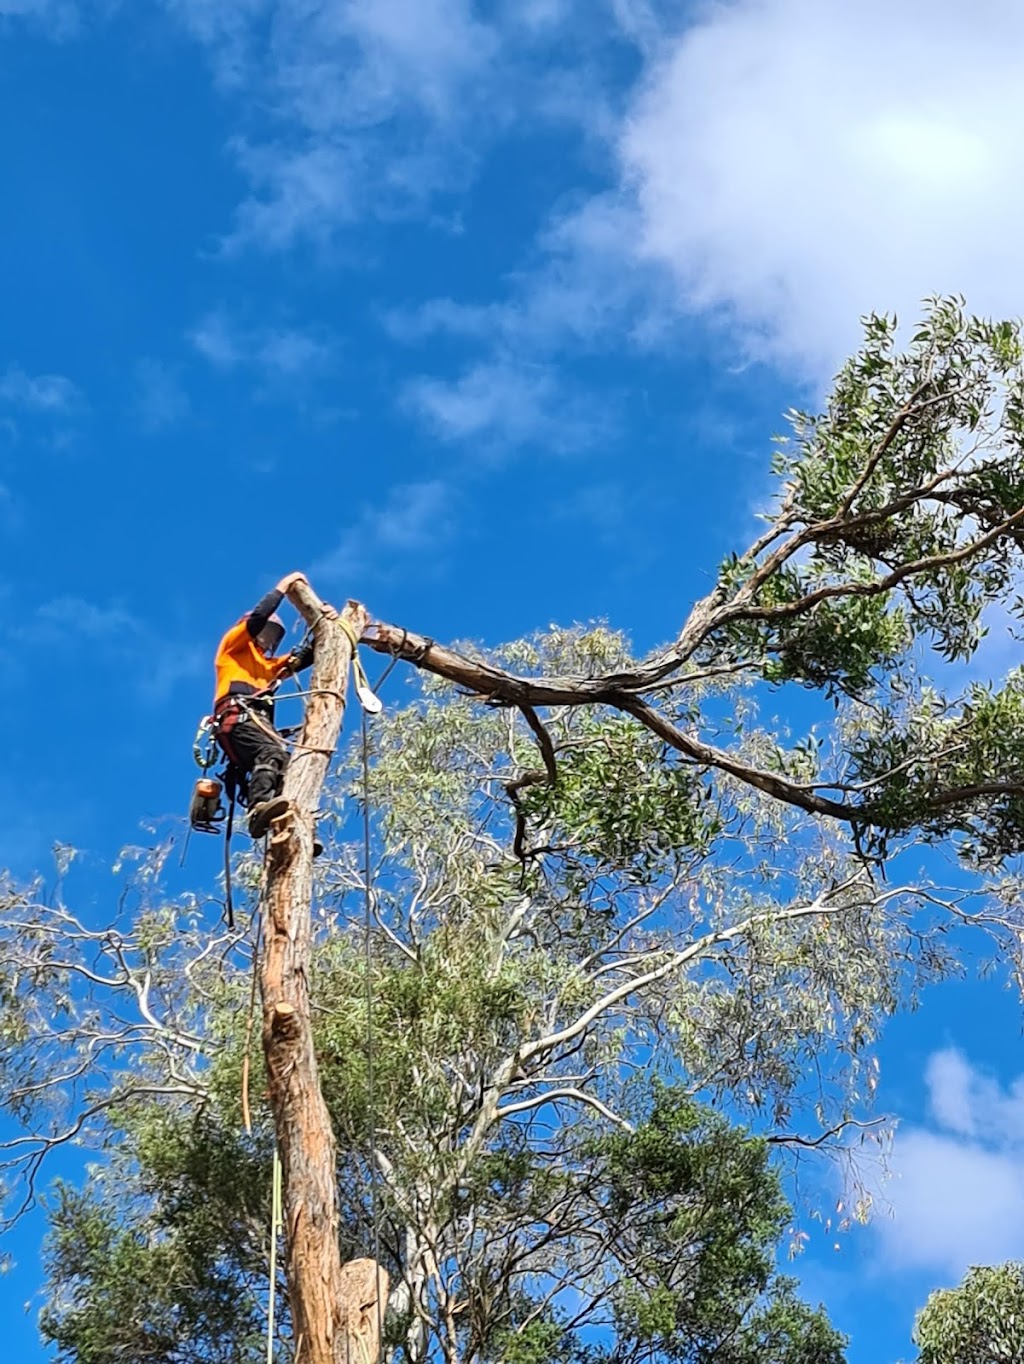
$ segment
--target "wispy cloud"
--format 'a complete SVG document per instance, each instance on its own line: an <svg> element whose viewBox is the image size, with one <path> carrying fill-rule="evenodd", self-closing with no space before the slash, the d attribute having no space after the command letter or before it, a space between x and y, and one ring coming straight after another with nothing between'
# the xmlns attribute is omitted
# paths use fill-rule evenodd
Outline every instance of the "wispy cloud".
<svg viewBox="0 0 1024 1364"><path fill-rule="evenodd" d="M609 431L614 423L610 410L576 395L552 367L513 358L498 358L471 366L453 380L422 376L406 385L402 399L406 408L421 418L438 437L447 441L474 442L482 451L499 451L534 444L558 455L578 450Z"/></svg>
<svg viewBox="0 0 1024 1364"><path fill-rule="evenodd" d="M92 643L118 641L143 634L143 626L125 609L116 605L100 605L69 594L48 601L39 606L34 614L19 629L19 634L37 643L55 643L73 638L84 639Z"/></svg>
<svg viewBox="0 0 1024 1364"><path fill-rule="evenodd" d="M987 1264L1024 1256L1024 1076L1005 1088L973 1066L960 1052L949 1048L930 1057L926 1073L932 1126L900 1129L895 1140L892 1161L895 1177L885 1190L892 1206L892 1218L880 1217L873 1223L885 1262L893 1268L938 1271L957 1279L970 1264Z"/></svg>
<svg viewBox="0 0 1024 1364"><path fill-rule="evenodd" d="M217 83L227 89L235 89L254 77L257 64L259 26L273 6L266 0L163 0L164 7L209 51Z"/></svg>
<svg viewBox="0 0 1024 1364"><path fill-rule="evenodd" d="M480 304L442 298L383 313L382 322L395 339L415 345L439 333L487 343L526 356L571 350L575 353L603 350L629 343L645 348L663 340L679 319L679 310L664 293L665 275L662 267L630 257L630 242L635 240L641 226L633 208L611 193L596 195L581 205L554 214L536 240L537 262L511 276L504 298Z"/></svg>
<svg viewBox="0 0 1024 1364"><path fill-rule="evenodd" d="M239 162L255 191L237 209L235 227L223 244L229 253L250 244L270 251L285 250L304 237L320 243L329 242L342 224L351 224L358 216L360 207L357 180L359 149L320 143L295 146L287 142L255 145L241 138L232 142Z"/></svg>
<svg viewBox="0 0 1024 1364"><path fill-rule="evenodd" d="M380 505L364 505L356 519L341 532L336 546L311 566L313 578L339 582L358 576L387 577L396 560L408 561L429 552L433 571L441 560L456 523L457 503L452 489L440 480L405 483L392 488Z"/></svg>
<svg viewBox="0 0 1024 1364"><path fill-rule="evenodd" d="M395 337L413 345L441 331L477 348L473 367L510 353L523 363L611 348L673 345L680 322L709 318L744 358L766 359L815 382L823 382L859 336L858 317L871 308L916 316L923 295L962 290L976 311L1024 313L1024 278L1014 229L1024 205L1024 117L1006 108L1003 96L1024 59L1024 14L1013 0L986 0L984 21L951 0L893 5L874 0L859 8L811 0L740 0L686 14L657 0L610 0L619 30L642 53L641 75L624 98L607 95L589 130L605 142L607 184L588 198L556 210L498 299L436 299L390 312L384 321Z"/></svg>
<svg viewBox="0 0 1024 1364"><path fill-rule="evenodd" d="M249 328L237 324L222 311L215 311L206 315L188 336L197 352L214 367L222 370L249 369L269 380L291 380L302 377L313 377L327 369L334 360L334 344L327 335L310 328L264 326Z"/></svg>
<svg viewBox="0 0 1024 1364"><path fill-rule="evenodd" d="M166 0L169 7L208 51L221 84L275 111L275 131L267 138L238 137L232 147L253 188L224 244L230 249L248 245L281 250L304 240L327 241L358 213L392 213L423 202L436 189L459 181L468 165L461 135L468 119L486 107L481 83L500 47L496 29L477 18L470 0L327 0L312 6L304 0L226 0L214 7L205 0Z"/></svg>
<svg viewBox="0 0 1024 1364"><path fill-rule="evenodd" d="M80 8L73 0L0 0L0 33L5 21L23 20L43 28L49 36L61 40L73 37L80 29Z"/></svg>
<svg viewBox="0 0 1024 1364"><path fill-rule="evenodd" d="M198 677L210 661L197 646L168 638L163 632L154 629L118 602L99 603L69 594L53 598L39 605L8 632L7 644L14 646L16 660L29 651L36 657L59 656L63 651L80 652L83 641L99 655L122 662L124 674L130 678L138 700L150 706L165 703L180 682Z"/></svg>
<svg viewBox="0 0 1024 1364"><path fill-rule="evenodd" d="M410 345L424 344L439 333L464 342L475 356L454 379L420 378L405 391L404 404L446 440L482 437L503 448L536 443L558 452L578 449L615 433L614 394L580 399L567 376L565 361L629 347L642 351L669 344L681 317L666 291L663 267L631 258L629 243L636 238L637 222L631 209L609 193L554 216L539 236L537 262L510 278L504 298L482 304L442 298L382 314L382 323L395 339Z"/></svg>
<svg viewBox="0 0 1024 1364"><path fill-rule="evenodd" d="M223 244L228 252L250 246L281 251L301 243L330 244L342 229L358 219L422 213L435 222L435 200L470 184L488 147L515 126L554 122L607 131L610 72L621 64L621 40L637 41L648 26L641 0L582 6L578 0L497 0L486 7L469 0L223 0L164 0L164 4L206 49L220 86L238 98L244 125L230 146L251 187ZM244 114L259 109L258 121Z"/></svg>
<svg viewBox="0 0 1024 1364"><path fill-rule="evenodd" d="M135 374L134 411L143 430L151 435L176 426L190 414L190 402L175 368L155 359L144 359L137 364Z"/></svg>
<svg viewBox="0 0 1024 1364"><path fill-rule="evenodd" d="M72 381L61 375L52 374L32 375L16 365L10 365L0 375L0 404L26 412L65 415L81 409L84 405L83 395Z"/></svg>

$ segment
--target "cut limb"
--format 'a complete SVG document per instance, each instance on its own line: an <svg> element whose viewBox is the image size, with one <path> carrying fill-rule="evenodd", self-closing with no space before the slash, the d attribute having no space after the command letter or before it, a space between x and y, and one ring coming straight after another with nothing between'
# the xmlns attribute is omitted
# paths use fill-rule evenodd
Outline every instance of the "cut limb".
<svg viewBox="0 0 1024 1364"><path fill-rule="evenodd" d="M305 582L298 582L288 595L315 631L316 653L300 744L285 774L284 794L290 801L290 817L276 828L267 853L260 980L268 1087L283 1175L284 1223L287 1229L286 1275L294 1338L300 1343L294 1364L376 1364L379 1353L377 1291L386 1302L387 1274L372 1261L357 1260L343 1269L340 1255L336 1176L336 1143L320 1082L312 1034L308 988L312 939L312 874L314 822L329 761L340 735L352 648L350 638L339 621L324 614L323 605ZM366 626L366 611L351 601L342 612L356 639ZM367 1290L367 1264L373 1289Z"/></svg>
<svg viewBox="0 0 1024 1364"><path fill-rule="evenodd" d="M781 802L818 816L861 828L890 828L888 816L864 797L848 798L848 789L838 785L809 786L778 772L759 768L684 731L646 701L640 692L668 671L665 661L673 651L631 672L594 677L575 676L525 677L504 671L480 659L462 654L429 638L384 622L374 622L361 641L377 652L402 659L423 670L446 679L491 705L520 708L537 737L551 777L544 741L531 719L534 707L570 707L601 704L628 714L699 768L723 772ZM1024 783L1016 773L1002 779L933 791L922 802L922 810L935 813L985 797L1019 797L1024 795ZM707 600L696 607L693 615L702 619L708 610ZM762 608L750 607L746 615L759 618ZM823 793L831 789L842 794L840 799ZM681 653L672 666L682 664Z"/></svg>
<svg viewBox="0 0 1024 1364"><path fill-rule="evenodd" d="M361 1258L349 1262L342 1270L342 1299L345 1330L354 1364L375 1364L379 1357L381 1345L380 1331L388 1290L388 1275L372 1258Z"/></svg>

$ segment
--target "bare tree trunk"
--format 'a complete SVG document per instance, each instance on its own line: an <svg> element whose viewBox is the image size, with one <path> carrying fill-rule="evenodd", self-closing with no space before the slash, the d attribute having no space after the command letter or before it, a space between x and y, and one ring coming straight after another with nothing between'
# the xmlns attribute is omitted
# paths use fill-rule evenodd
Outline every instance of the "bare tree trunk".
<svg viewBox="0 0 1024 1364"><path fill-rule="evenodd" d="M312 938L312 855L315 818L327 769L341 731L352 645L340 622L323 615L323 605L306 583L294 585L289 596L315 631L316 652L301 738L285 775L284 792L291 802L291 814L274 823L267 852L261 976L264 1045L270 1098L283 1171L283 1204L287 1250L286 1273L298 1364L376 1364L380 1351L378 1325L387 1297L387 1274L371 1260L358 1260L341 1268L336 1175L336 1142L321 1089L311 1029L309 979ZM349 601L342 614L358 638L367 623L362 605Z"/></svg>

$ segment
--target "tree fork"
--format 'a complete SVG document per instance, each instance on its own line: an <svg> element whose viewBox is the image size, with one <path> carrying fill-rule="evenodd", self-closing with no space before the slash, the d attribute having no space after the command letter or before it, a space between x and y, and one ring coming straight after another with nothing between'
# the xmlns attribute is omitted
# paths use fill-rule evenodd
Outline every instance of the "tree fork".
<svg viewBox="0 0 1024 1364"><path fill-rule="evenodd" d="M353 645L340 620L324 614L324 605L305 581L293 585L288 596L315 633L316 653L300 741L286 772L283 791L290 801L289 813L273 824L267 852L260 979L268 1086L283 1174L283 1208L287 1249L286 1274L298 1364L375 1364L381 1349L379 1328L388 1291L387 1272L373 1260L360 1259L341 1266L336 1176L336 1142L320 1082L312 1034L308 985L312 944L312 871L314 823L329 762L340 736ZM361 604L349 600L341 614L357 639L367 625L367 613Z"/></svg>

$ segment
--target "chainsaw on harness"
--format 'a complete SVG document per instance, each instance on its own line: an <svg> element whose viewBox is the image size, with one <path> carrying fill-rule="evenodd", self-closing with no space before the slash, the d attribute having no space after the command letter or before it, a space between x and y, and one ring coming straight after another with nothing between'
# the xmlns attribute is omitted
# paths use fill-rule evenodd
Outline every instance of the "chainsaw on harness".
<svg viewBox="0 0 1024 1364"><path fill-rule="evenodd" d="M209 775L221 756L216 738L220 722L216 716L204 716L200 723L193 746L193 757L203 773L194 783L189 810L190 831L217 834L223 826L224 836L225 911L228 928L233 932L234 922L230 850L236 803L248 804L248 786L245 774L229 759L220 775Z"/></svg>
<svg viewBox="0 0 1024 1364"><path fill-rule="evenodd" d="M227 771L219 776L211 775L210 770L219 762L220 754L216 740L217 722L213 716L204 716L200 723L193 746L193 757L203 774L194 784L189 807L189 822L192 830L204 833L218 833L227 812L222 800L225 789Z"/></svg>

